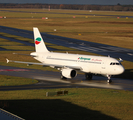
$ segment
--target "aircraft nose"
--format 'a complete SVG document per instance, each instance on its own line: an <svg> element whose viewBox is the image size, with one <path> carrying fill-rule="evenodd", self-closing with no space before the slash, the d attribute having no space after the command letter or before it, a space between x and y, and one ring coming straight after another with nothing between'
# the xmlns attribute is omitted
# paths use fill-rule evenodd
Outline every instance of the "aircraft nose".
<svg viewBox="0 0 133 120"><path fill-rule="evenodd" d="M125 71L124 67L123 66L119 66L119 68L117 70L118 73L121 74Z"/></svg>

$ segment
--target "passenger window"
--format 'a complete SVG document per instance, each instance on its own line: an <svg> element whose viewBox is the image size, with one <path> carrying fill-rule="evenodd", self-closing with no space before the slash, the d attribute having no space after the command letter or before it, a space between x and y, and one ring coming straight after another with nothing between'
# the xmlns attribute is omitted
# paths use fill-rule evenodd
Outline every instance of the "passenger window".
<svg viewBox="0 0 133 120"><path fill-rule="evenodd" d="M112 63L109 64L112 65Z"/></svg>
<svg viewBox="0 0 133 120"><path fill-rule="evenodd" d="M112 64L115 65L115 63Z"/></svg>
<svg viewBox="0 0 133 120"><path fill-rule="evenodd" d="M116 65L119 65L119 63L116 63Z"/></svg>

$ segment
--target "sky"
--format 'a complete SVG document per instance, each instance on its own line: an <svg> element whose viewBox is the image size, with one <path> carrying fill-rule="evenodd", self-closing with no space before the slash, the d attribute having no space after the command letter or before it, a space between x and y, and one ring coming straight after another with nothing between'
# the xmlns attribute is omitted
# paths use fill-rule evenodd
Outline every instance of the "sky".
<svg viewBox="0 0 133 120"><path fill-rule="evenodd" d="M55 4L89 4L104 5L117 5L119 3L122 5L133 5L133 0L0 0L0 3L40 3Z"/></svg>

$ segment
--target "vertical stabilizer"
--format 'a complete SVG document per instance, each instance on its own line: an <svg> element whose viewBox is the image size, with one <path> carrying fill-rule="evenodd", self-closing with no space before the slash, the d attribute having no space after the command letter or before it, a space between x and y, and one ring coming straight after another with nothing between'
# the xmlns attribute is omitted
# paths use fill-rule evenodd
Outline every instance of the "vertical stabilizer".
<svg viewBox="0 0 133 120"><path fill-rule="evenodd" d="M33 27L34 39L35 44L35 48L36 52L49 52L47 49L42 37L38 29L39 28Z"/></svg>

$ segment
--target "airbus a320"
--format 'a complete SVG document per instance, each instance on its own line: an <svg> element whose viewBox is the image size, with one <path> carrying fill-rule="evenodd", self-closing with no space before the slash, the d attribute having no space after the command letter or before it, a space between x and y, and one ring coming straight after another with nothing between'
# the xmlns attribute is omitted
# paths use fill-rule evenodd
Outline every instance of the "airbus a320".
<svg viewBox="0 0 133 120"><path fill-rule="evenodd" d="M111 81L111 76L114 75L118 75L123 73L124 72L124 68L121 63L122 61L122 59L118 60L114 58L108 56L108 57L101 56L87 55L76 54L62 53L50 52L47 48L39 31L38 28L34 27L33 29L34 37L35 48L35 52L30 53L30 56L39 61L41 63L28 62L18 61L8 60L7 58L7 63L9 62L22 63L30 65L36 65L49 66L56 69L60 70L61 74L61 79L73 78L76 77L78 72L82 72L85 73L85 76L87 80L91 80L93 75L96 74L100 74L105 76L108 78L107 81L109 84Z"/></svg>

